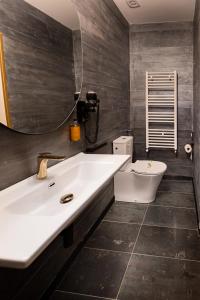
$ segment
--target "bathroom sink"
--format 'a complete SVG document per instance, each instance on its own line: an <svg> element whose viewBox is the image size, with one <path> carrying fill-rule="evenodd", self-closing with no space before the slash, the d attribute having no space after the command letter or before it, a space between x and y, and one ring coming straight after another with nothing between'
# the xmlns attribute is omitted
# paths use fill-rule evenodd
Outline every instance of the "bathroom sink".
<svg viewBox="0 0 200 300"><path fill-rule="evenodd" d="M88 195L97 186L99 182L112 165L112 163L108 162L107 163L103 162L101 164L97 162L83 162L79 163L75 163L75 165L66 169L63 173L55 178L51 175L51 180L45 181L35 189L29 189L25 195L14 200L12 203L5 207L5 210L13 214L24 214L50 216L54 216L58 214L66 214L66 210L68 211L70 207L76 205L81 202L81 198ZM68 194L73 194L74 197L72 202L61 205L60 201L61 197ZM33 178L34 182L38 183L37 179ZM51 173L49 171L49 176Z"/></svg>
<svg viewBox="0 0 200 300"><path fill-rule="evenodd" d="M16 268L25 268L29 266L60 232L73 221L101 189L114 175L129 158L129 155L100 155L79 153L79 154L52 167L48 168L48 178L44 180L38 180L33 176L10 187L0 192L0 266ZM73 200L64 204L60 201L62 197L69 194L73 194Z"/></svg>

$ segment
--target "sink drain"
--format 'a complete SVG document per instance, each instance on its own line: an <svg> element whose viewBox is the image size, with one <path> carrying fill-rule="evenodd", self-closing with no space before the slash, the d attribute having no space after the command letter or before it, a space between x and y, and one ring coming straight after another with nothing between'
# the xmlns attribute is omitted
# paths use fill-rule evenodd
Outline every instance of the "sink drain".
<svg viewBox="0 0 200 300"><path fill-rule="evenodd" d="M71 194L67 194L61 197L60 202L62 204L68 203L69 202L73 200L74 196L72 193Z"/></svg>

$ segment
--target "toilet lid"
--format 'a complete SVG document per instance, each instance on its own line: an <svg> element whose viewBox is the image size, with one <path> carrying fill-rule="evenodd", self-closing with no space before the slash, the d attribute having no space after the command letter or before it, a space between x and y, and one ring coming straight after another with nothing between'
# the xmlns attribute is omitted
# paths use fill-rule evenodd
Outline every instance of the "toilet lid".
<svg viewBox="0 0 200 300"><path fill-rule="evenodd" d="M166 171L167 167L165 163L157 161L143 160L137 160L135 163L131 164L131 170L132 170L137 173L141 174L156 175L164 173Z"/></svg>

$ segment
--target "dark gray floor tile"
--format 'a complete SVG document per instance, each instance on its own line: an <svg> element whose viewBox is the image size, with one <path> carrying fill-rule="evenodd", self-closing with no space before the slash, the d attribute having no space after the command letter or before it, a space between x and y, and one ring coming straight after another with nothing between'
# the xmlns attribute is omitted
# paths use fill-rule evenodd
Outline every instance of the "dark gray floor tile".
<svg viewBox="0 0 200 300"><path fill-rule="evenodd" d="M125 277L125 279L122 285L118 299L123 300L179 300L177 299L186 300L200 300L200 290L199 286L200 278L200 263L163 258L133 255Z"/></svg>
<svg viewBox="0 0 200 300"><path fill-rule="evenodd" d="M161 191L179 192L182 193L193 193L193 185L192 181L185 181L179 180L181 181L167 180L162 180L161 184L160 185L158 190Z"/></svg>
<svg viewBox="0 0 200 300"><path fill-rule="evenodd" d="M130 207L134 207L138 205L139 206L146 206L146 204L142 204L134 202L119 201L115 201L114 204L116 205L120 205L128 207L132 208Z"/></svg>
<svg viewBox="0 0 200 300"><path fill-rule="evenodd" d="M96 248L112 250L120 251L124 251L131 252L133 248L135 241L139 231L140 225L134 224L120 223L105 221L103 221L98 227L89 239L87 243L86 242L86 246Z"/></svg>
<svg viewBox="0 0 200 300"><path fill-rule="evenodd" d="M141 224L145 213L146 211L146 207L148 206L141 204L130 203L124 202L115 202L114 204L108 212L105 217L105 220L116 221L122 222L133 223Z"/></svg>
<svg viewBox="0 0 200 300"><path fill-rule="evenodd" d="M113 252L102 250L83 248L65 275L61 283L58 287L59 290L77 293L110 298L115 298L116 296L130 257L128 253Z"/></svg>
<svg viewBox="0 0 200 300"><path fill-rule="evenodd" d="M56 291L49 300L106 300L106 298L102 298L101 296L101 298L92 296L84 295L77 294L71 293L60 291Z"/></svg>
<svg viewBox="0 0 200 300"><path fill-rule="evenodd" d="M160 226L164 226L172 228L179 228L196 229L197 227L197 222L195 209L189 209L172 207L156 206L149 206L145 217L144 224L151 225Z"/></svg>
<svg viewBox="0 0 200 300"><path fill-rule="evenodd" d="M153 227L144 225L141 229L139 237L135 248L135 252L138 253L153 255L160 256L164 256L178 258L186 259L199 260L200 262L200 238L197 231L193 230L177 229L172 229L161 227Z"/></svg>
<svg viewBox="0 0 200 300"><path fill-rule="evenodd" d="M153 205L170 206L179 207L195 208L195 203L194 196L193 194L189 194L170 192L158 192L156 198L156 200L149 205Z"/></svg>

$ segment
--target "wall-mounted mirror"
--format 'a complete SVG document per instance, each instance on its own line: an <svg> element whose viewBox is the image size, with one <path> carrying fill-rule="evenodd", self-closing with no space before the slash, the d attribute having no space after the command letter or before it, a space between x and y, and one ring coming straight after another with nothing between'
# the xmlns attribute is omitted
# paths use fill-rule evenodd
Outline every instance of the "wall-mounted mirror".
<svg viewBox="0 0 200 300"><path fill-rule="evenodd" d="M81 90L82 80L82 54L81 35L79 17L75 7L70 0L47 0L43 1L39 0L0 0L0 64L1 68L0 77L0 122L10 128L23 133L38 134L49 132L60 126L74 106L74 93Z"/></svg>

